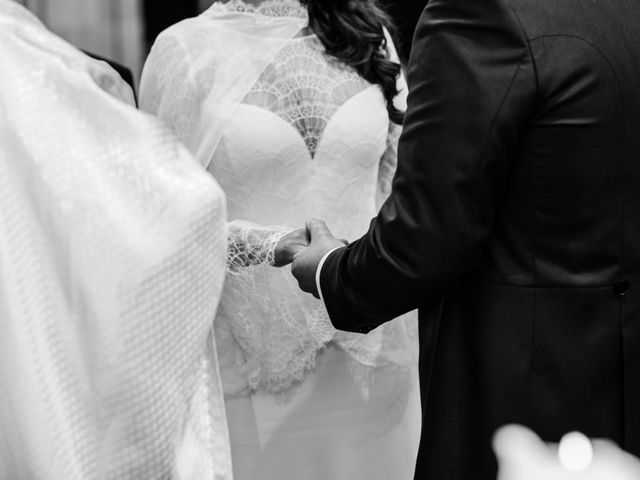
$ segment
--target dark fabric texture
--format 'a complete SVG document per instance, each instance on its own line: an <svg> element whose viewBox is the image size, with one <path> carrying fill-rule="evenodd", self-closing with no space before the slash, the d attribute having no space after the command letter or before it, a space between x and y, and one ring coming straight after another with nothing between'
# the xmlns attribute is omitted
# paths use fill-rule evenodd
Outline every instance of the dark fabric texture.
<svg viewBox="0 0 640 480"><path fill-rule="evenodd" d="M420 308L421 376L423 411L423 430L416 479L495 479L497 465L489 444L496 427L515 421L535 429L545 440L556 441L567 431L577 429L593 437L608 437L640 456L640 24L640 3L634 0L585 1L581 0L430 0L417 28L408 73L410 96L392 194L363 238L329 255L321 274L321 286L332 321L338 329L365 333L404 312Z"/></svg>
<svg viewBox="0 0 640 480"><path fill-rule="evenodd" d="M423 10L427 3L427 0L383 0L382 3L385 8L392 18L396 27L396 46L399 56L403 63L407 62L410 55L413 36L419 18Z"/></svg>

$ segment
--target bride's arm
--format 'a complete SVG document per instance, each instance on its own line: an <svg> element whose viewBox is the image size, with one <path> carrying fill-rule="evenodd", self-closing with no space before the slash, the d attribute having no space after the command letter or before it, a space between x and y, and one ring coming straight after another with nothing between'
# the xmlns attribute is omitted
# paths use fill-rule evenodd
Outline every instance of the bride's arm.
<svg viewBox="0 0 640 480"><path fill-rule="evenodd" d="M281 267L289 264L293 260L293 256L300 248L304 248L308 243L307 235L305 229L294 230L288 227L280 226L262 226L251 222L240 220L235 220L228 223L228 246L227 267L228 273L235 273L246 267L262 265Z"/></svg>
<svg viewBox="0 0 640 480"><path fill-rule="evenodd" d="M394 123L390 121L387 139L387 147L381 159L379 167L378 180L376 199L376 209L380 208L391 192L391 186L397 165L398 145L402 130L402 126ZM398 93L394 100L394 105L402 112L406 111L406 106L408 89L405 77L402 71L397 80L397 87ZM389 58L396 63L400 63L400 61L392 39L388 32L385 29L385 34Z"/></svg>

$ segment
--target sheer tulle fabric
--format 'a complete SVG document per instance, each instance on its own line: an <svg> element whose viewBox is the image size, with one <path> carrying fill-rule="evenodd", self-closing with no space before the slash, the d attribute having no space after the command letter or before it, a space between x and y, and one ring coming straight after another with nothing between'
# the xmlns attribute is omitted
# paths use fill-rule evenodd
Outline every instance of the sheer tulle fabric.
<svg viewBox="0 0 640 480"><path fill-rule="evenodd" d="M276 16L263 17L258 20L253 16L237 13L228 5L215 4L201 16L181 22L159 36L146 63L141 81L141 108L162 118L172 127L206 169L209 164L213 154L237 106L243 99L276 54L288 40L296 35L304 25L305 19Z"/></svg>
<svg viewBox="0 0 640 480"><path fill-rule="evenodd" d="M264 238L264 230L276 232L280 229L261 225L282 225L281 234L289 227L301 226L310 215L325 219L340 237L354 240L366 231L369 222L388 193L395 168L397 142L401 128L389 122L381 91L361 78L353 69L326 55L316 35L305 34L306 10L295 0L271 0L254 7L235 0L226 4L216 4L199 18L187 20L165 31L156 42L144 70L141 94L141 107L160 116L198 155L199 160L222 183L229 201L231 259L242 253L244 238ZM262 389L272 393L282 393L301 381L314 366L318 351L330 341L335 341L364 366L393 364L414 365L417 353L415 318L393 322L366 336L334 332L322 303L300 292L288 269L270 269L267 262L258 262L247 268L230 268L216 324L225 393L232 396ZM398 105L404 107L406 86L401 78ZM259 259L269 258L268 250L249 256ZM390 55L396 55L389 41Z"/></svg>
<svg viewBox="0 0 640 480"><path fill-rule="evenodd" d="M211 327L221 293L226 261L225 198L217 185L158 121L132 108L132 92L105 63L95 62L47 31L34 17L12 0L0 0L0 197L0 476L4 479L88 480L93 479L231 479L231 469L227 430Z"/></svg>

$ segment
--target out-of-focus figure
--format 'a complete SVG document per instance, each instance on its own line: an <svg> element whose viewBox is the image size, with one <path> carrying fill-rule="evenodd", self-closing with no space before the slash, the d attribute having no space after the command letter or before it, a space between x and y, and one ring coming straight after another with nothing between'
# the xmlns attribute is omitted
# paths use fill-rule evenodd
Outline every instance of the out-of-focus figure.
<svg viewBox="0 0 640 480"><path fill-rule="evenodd" d="M533 432L521 426L511 425L498 430L494 439L494 447L499 463L498 480L637 480L640 476L640 461L618 447L611 441L580 439L581 435L568 435L558 444L546 444Z"/></svg>
<svg viewBox="0 0 640 480"><path fill-rule="evenodd" d="M106 63L94 61L48 31L30 12L11 0L0 0L0 307L0 479L58 480L231 479L224 407L219 392L212 327L222 287L226 258L225 198L216 183L158 121L133 109L131 90Z"/></svg>

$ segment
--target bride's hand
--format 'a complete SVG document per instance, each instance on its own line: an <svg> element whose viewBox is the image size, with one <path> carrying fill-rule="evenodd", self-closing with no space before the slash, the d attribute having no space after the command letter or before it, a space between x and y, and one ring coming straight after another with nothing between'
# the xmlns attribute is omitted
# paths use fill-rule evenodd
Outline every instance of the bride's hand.
<svg viewBox="0 0 640 480"><path fill-rule="evenodd" d="M309 238L306 228L302 228L293 231L284 236L278 243L275 250L274 267L282 267L290 264L293 260L295 254L307 247L309 244Z"/></svg>

